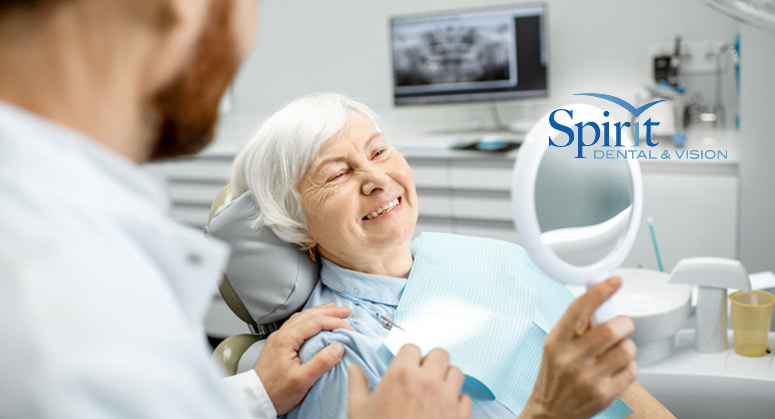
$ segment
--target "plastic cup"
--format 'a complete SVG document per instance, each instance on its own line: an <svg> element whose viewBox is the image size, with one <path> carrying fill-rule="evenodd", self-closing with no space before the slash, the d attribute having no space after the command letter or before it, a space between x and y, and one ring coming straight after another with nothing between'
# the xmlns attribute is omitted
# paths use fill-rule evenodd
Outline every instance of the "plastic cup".
<svg viewBox="0 0 775 419"><path fill-rule="evenodd" d="M730 294L732 322L734 337L734 352L740 355L750 357L759 357L767 354L767 343L775 295L761 290L739 291Z"/></svg>

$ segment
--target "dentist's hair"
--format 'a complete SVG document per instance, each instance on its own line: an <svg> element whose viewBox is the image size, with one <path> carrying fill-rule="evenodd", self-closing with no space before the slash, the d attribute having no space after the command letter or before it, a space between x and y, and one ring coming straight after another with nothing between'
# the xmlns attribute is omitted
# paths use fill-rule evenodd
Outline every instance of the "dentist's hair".
<svg viewBox="0 0 775 419"><path fill-rule="evenodd" d="M257 229L267 225L283 241L297 245L304 250L312 240L308 233L307 223L297 186L324 143L344 128L350 111L356 111L370 120L379 132L378 117L369 107L343 95L335 93L317 93L296 99L282 107L265 120L252 132L246 145L240 152L233 163L230 182L233 196L236 197L251 191L259 212L251 224Z"/></svg>

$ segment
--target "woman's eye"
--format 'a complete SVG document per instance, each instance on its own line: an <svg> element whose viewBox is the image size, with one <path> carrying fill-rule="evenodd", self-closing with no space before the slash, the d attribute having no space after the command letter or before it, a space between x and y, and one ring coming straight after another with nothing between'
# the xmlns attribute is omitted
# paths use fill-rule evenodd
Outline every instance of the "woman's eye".
<svg viewBox="0 0 775 419"><path fill-rule="evenodd" d="M330 177L327 181L330 182L342 177L345 173L343 172L339 172Z"/></svg>
<svg viewBox="0 0 775 419"><path fill-rule="evenodd" d="M385 153L385 151L384 149L380 149L375 152L372 158L375 158Z"/></svg>

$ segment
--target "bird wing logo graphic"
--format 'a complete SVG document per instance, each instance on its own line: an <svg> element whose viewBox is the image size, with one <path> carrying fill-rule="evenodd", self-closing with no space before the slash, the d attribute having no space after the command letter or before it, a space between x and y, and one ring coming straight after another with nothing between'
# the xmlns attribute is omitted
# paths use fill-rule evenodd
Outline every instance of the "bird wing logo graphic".
<svg viewBox="0 0 775 419"><path fill-rule="evenodd" d="M636 118L644 112L644 111L658 103L665 101L665 99L655 101L645 104L638 108L636 108L632 105L626 101L622 99L615 96L605 94L595 93L579 93L574 95L590 96L606 100L616 104L620 106L628 111L633 114Z"/></svg>

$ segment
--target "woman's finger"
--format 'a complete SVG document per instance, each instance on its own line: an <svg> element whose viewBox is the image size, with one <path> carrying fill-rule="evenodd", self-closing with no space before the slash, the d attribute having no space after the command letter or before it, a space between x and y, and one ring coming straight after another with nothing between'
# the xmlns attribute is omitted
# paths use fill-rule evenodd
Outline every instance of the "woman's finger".
<svg viewBox="0 0 775 419"><path fill-rule="evenodd" d="M594 327L577 339L576 343L580 350L588 357L595 357L607 351L634 332L634 322L629 317L619 316L615 318Z"/></svg>
<svg viewBox="0 0 775 419"><path fill-rule="evenodd" d="M619 395L632 384L637 379L638 367L636 361L631 361L623 368L614 374L609 381L610 389L609 389L614 395Z"/></svg>
<svg viewBox="0 0 775 419"><path fill-rule="evenodd" d="M613 347L599 356L595 366L597 376L604 377L610 376L620 371L635 359L635 355L637 351L637 347L633 340L629 339L624 339Z"/></svg>
<svg viewBox="0 0 775 419"><path fill-rule="evenodd" d="M585 331L585 330L578 331L581 322L585 325L589 323L589 318L599 306L613 295L621 286L621 279L618 277L612 277L589 288L586 293L577 298L568 308L555 327L563 338L568 339Z"/></svg>

